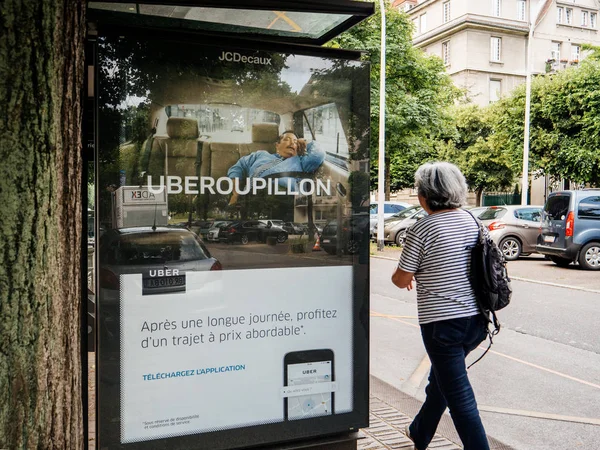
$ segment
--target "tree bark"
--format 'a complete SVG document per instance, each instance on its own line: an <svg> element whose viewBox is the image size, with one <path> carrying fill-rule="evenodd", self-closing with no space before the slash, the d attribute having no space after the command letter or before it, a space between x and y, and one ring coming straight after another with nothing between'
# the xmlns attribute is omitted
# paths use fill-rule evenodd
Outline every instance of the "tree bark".
<svg viewBox="0 0 600 450"><path fill-rule="evenodd" d="M0 448L79 449L84 445L81 389L82 381L80 338L81 278L80 253L82 234L81 94L84 64L85 0L2 0L0 7L0 220L0 390Z"/></svg>

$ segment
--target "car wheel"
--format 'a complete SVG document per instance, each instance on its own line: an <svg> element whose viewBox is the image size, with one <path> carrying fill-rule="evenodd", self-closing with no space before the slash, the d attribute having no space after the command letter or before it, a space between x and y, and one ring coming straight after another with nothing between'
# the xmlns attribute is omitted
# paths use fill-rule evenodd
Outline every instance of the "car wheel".
<svg viewBox="0 0 600 450"><path fill-rule="evenodd" d="M592 242L585 245L580 252L579 257L579 264L584 268L588 270L600 270L600 243Z"/></svg>
<svg viewBox="0 0 600 450"><path fill-rule="evenodd" d="M277 236L277 242L279 243L283 243L287 240L288 236L284 233L279 233Z"/></svg>
<svg viewBox="0 0 600 450"><path fill-rule="evenodd" d="M407 236L406 230L401 230L397 232L396 236L395 241L398 246L404 246L406 239L406 234Z"/></svg>
<svg viewBox="0 0 600 450"><path fill-rule="evenodd" d="M559 257L557 256L550 256L550 258L554 263L560 267L568 267L571 263L572 261L568 259Z"/></svg>
<svg viewBox="0 0 600 450"><path fill-rule="evenodd" d="M335 255L337 253L336 248L332 247L324 247L323 250L327 253L331 255Z"/></svg>
<svg viewBox="0 0 600 450"><path fill-rule="evenodd" d="M515 238L510 237L502 240L499 246L500 249L504 255L507 261L512 261L517 259L521 255L522 247L520 242Z"/></svg>
<svg viewBox="0 0 600 450"><path fill-rule="evenodd" d="M241 243L244 245L248 244L249 240L248 236L246 235L242 235L240 241L241 239Z"/></svg>

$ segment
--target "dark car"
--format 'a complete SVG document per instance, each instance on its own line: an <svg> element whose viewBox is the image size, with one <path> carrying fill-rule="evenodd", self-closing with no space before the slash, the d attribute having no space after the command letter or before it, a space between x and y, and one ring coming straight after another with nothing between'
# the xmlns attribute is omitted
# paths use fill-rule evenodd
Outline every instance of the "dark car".
<svg viewBox="0 0 600 450"><path fill-rule="evenodd" d="M585 189L554 192L549 195L542 213L541 233L538 238L536 249L540 253L548 256L556 264L560 266L567 266L571 263L577 261L582 268L592 270L600 270L600 189Z"/></svg>
<svg viewBox="0 0 600 450"><path fill-rule="evenodd" d="M258 220L253 220L249 221L238 221L219 227L219 240L229 243L239 242L245 245L252 241L262 242L266 242L268 237L274 237L278 243L284 243L288 238L288 233L281 228L274 226L270 226Z"/></svg>
<svg viewBox="0 0 600 450"><path fill-rule="evenodd" d="M368 214L360 215L357 214L350 217L346 217L342 219L340 228L337 220L332 220L326 224L320 237L320 242L321 248L329 254L337 254L339 246L340 253L351 254L355 254L359 252L362 245L368 245L369 239L369 233L370 217Z"/></svg>

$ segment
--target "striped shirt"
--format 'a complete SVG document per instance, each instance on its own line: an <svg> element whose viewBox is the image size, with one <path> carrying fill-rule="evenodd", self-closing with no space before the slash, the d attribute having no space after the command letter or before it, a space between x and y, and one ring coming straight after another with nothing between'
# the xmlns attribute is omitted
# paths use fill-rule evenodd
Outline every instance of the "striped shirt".
<svg viewBox="0 0 600 450"><path fill-rule="evenodd" d="M476 243L478 235L478 225L470 214L460 209L455 209L449 211L434 213L418 221L408 230L404 248L397 266L404 271L414 273L417 284L417 300L419 323L424 324L438 321L477 315L479 312L469 278L471 247Z"/></svg>

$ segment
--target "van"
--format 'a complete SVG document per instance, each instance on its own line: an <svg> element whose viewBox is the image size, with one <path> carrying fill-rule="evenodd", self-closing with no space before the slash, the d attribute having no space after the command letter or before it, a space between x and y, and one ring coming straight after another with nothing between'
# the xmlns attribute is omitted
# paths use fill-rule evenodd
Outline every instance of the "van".
<svg viewBox="0 0 600 450"><path fill-rule="evenodd" d="M546 255L556 264L562 267L566 267L573 262L577 261L582 268L590 270L600 270L600 189L585 189L554 192L549 195L542 214L541 230L537 243L536 248L539 253Z"/></svg>

